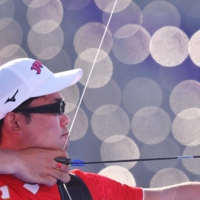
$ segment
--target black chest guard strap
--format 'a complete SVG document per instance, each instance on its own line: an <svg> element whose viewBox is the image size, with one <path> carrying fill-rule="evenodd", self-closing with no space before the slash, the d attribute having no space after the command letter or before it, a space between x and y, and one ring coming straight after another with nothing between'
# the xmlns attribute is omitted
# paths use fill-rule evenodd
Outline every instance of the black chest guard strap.
<svg viewBox="0 0 200 200"><path fill-rule="evenodd" d="M70 180L69 182L65 184L72 200L92 200L92 198L88 189L84 182L77 176L73 174L69 174L71 179ZM59 191L61 196L61 200L70 200L70 199L64 187L62 182L58 180L57 184L58 186Z"/></svg>

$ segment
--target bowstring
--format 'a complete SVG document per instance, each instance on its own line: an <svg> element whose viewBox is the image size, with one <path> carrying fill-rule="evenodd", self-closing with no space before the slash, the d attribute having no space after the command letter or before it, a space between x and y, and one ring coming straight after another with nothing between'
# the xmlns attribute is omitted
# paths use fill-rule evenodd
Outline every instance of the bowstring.
<svg viewBox="0 0 200 200"><path fill-rule="evenodd" d="M63 150L65 149L67 142L71 133L71 131L74 125L75 121L76 118L81 104L86 90L88 84L93 71L95 65L102 45L109 25L113 14L118 0L115 0L114 6L113 7L109 18L104 32L99 46L92 66L88 77L82 94L78 105L73 119L69 130L69 133L64 145Z"/></svg>
<svg viewBox="0 0 200 200"><path fill-rule="evenodd" d="M80 106L82 102L83 98L84 95L88 84L93 71L95 65L102 45L109 25L113 14L118 0L115 0L114 6L113 7L109 18L104 32L97 52L91 69L87 80L81 97L78 105L72 122L70 127L68 137L66 139L63 149L64 150L66 146L68 140L71 133L71 131L75 122L75 120L77 116ZM67 189L67 188L63 182L63 185L65 189L70 200L72 200L72 199Z"/></svg>

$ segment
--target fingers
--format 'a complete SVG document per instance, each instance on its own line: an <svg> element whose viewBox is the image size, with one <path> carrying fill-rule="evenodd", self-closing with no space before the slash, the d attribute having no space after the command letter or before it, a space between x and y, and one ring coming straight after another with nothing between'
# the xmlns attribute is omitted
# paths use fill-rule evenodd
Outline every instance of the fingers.
<svg viewBox="0 0 200 200"><path fill-rule="evenodd" d="M70 177L69 174L66 173L62 171L56 169L50 170L49 173L49 177L52 178L53 176L54 180L52 179L48 179L49 183L48 185L52 183L53 184L54 184L58 181L57 180L63 181L62 182L66 183L70 181ZM45 183L46 185L48 184L46 183Z"/></svg>
<svg viewBox="0 0 200 200"><path fill-rule="evenodd" d="M57 180L59 180L63 182L64 183L66 183L70 181L70 176L68 174L62 175L64 174L61 174L57 176L61 178L57 179L51 176L48 176L44 177L44 178L41 182L41 184L44 184L50 187L56 184L57 182Z"/></svg>
<svg viewBox="0 0 200 200"><path fill-rule="evenodd" d="M56 163L56 167L53 168L56 169L66 173L69 172L69 166L68 165L57 162Z"/></svg>
<svg viewBox="0 0 200 200"><path fill-rule="evenodd" d="M69 166L55 161L54 159L53 161L53 165L52 170L49 170L49 179L45 181L47 182L45 184L49 186L51 186L51 184L55 184L55 181L59 180L65 183L69 182L70 180L70 176L68 174L69 170ZM53 176L56 179L52 179Z"/></svg>
<svg viewBox="0 0 200 200"><path fill-rule="evenodd" d="M51 186L55 185L57 183L57 179L51 176L47 176L47 175L43 177L42 177L40 181L40 184L44 184L50 187Z"/></svg>
<svg viewBox="0 0 200 200"><path fill-rule="evenodd" d="M40 183L40 184L44 184L50 187L56 184L57 182L57 180L59 180L63 182L64 183L66 183L70 181L70 176L68 174L57 171L56 174L57 178L56 178L51 175L47 176L47 175L41 178Z"/></svg>
<svg viewBox="0 0 200 200"><path fill-rule="evenodd" d="M70 180L70 176L68 174L69 170L69 166L68 166L64 164L59 163L59 165L55 160L54 163L54 168L50 168L46 169L45 174L41 175L40 178L40 183L43 184L48 185L46 186L51 186L57 183L57 180L59 180L65 183L69 182Z"/></svg>
<svg viewBox="0 0 200 200"><path fill-rule="evenodd" d="M62 171L57 170L57 179L65 183L69 182L70 181L70 177L69 174L61 172Z"/></svg>

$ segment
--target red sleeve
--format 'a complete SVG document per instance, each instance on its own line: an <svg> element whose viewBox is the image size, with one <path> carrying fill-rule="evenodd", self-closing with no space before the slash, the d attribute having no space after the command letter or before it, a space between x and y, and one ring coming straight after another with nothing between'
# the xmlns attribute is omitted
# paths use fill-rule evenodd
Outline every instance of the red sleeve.
<svg viewBox="0 0 200 200"><path fill-rule="evenodd" d="M131 187L127 185L123 184L120 183L106 177L96 174L85 172L83 172L79 170L72 170L71 173L76 174L85 183L89 190L93 200L142 200L143 198L143 193L142 188Z"/></svg>

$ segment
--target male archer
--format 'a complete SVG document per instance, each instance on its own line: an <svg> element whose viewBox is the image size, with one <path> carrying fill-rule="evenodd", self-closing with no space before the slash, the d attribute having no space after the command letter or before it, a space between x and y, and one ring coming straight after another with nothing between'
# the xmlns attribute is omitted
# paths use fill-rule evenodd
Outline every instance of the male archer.
<svg viewBox="0 0 200 200"><path fill-rule="evenodd" d="M82 75L82 69L77 69L54 74L38 61L27 58L22 58L11 61L3 65L0 69L0 128L1 126L0 135L1 141L0 148L3 149L19 151L30 148L62 149L69 134L67 127L70 121L68 116L64 113L65 103L64 99L60 92L64 88L69 87L79 81ZM108 178L95 174L83 172L79 170L73 170L70 174L76 182L77 186L82 189L81 192L85 193L84 199L103 200L178 200L199 199L200 193L200 183L187 183L164 188L152 189L147 189L132 187L117 182ZM61 198L57 185L49 186L41 184L32 184L19 180L15 173L11 171L10 174L0 175L0 189L2 192L1 199L26 200L60 200ZM68 167L63 164L53 161L51 167L59 171L68 171ZM67 178L58 177L61 181ZM72 200L81 200L77 198ZM35 163L38 164L36 158ZM68 176L67 172L65 175Z"/></svg>

